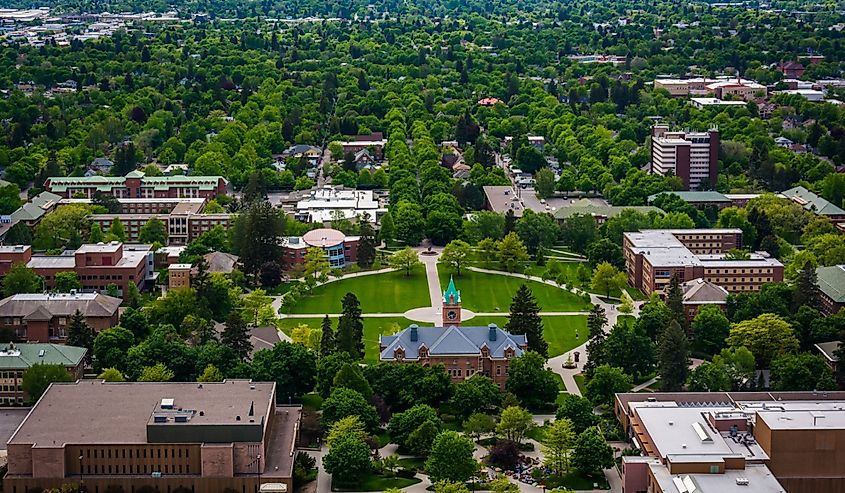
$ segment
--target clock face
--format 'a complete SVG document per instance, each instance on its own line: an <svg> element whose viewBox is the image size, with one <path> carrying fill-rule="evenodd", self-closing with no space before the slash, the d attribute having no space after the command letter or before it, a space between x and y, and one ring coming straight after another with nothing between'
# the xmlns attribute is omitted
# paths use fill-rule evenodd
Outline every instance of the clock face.
<svg viewBox="0 0 845 493"><path fill-rule="evenodd" d="M457 312L453 311L448 311L447 314L447 318L451 320L453 320L457 318Z"/></svg>

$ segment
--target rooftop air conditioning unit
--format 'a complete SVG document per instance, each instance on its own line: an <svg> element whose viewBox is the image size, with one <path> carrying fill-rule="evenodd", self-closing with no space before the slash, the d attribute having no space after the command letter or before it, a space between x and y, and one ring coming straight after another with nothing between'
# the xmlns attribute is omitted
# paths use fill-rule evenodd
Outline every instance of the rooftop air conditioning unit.
<svg viewBox="0 0 845 493"><path fill-rule="evenodd" d="M736 479L736 484L740 486L748 486L749 484L749 478L739 477L737 478Z"/></svg>

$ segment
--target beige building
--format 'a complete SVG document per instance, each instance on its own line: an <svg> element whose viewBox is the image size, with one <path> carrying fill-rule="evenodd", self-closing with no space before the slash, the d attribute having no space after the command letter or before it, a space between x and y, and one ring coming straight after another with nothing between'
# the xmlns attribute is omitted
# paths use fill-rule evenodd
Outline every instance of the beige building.
<svg viewBox="0 0 845 493"><path fill-rule="evenodd" d="M8 471L2 483L6 493L23 493L61 486L66 483L82 483L88 492L121 491L128 493L147 486L160 492L187 491L208 493L239 492L258 493L261 484L280 484L287 488L272 491L290 491L295 443L300 419L301 407L276 407L276 384L233 379L218 383L110 383L94 380L83 380L75 383L51 385L8 441Z"/></svg>
<svg viewBox="0 0 845 493"><path fill-rule="evenodd" d="M190 280L192 265L185 263L178 263L176 264L172 264L168 266L168 289L173 290L171 289L185 288L190 287Z"/></svg>

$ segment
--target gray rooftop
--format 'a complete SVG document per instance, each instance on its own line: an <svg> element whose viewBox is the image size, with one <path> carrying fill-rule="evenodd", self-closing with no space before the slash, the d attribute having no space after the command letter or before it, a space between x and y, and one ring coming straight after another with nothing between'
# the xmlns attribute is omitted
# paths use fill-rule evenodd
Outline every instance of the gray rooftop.
<svg viewBox="0 0 845 493"><path fill-rule="evenodd" d="M845 210L832 203L803 187L799 186L782 192L780 195L793 201L801 205L804 209L819 215L831 215L836 216L841 215L845 215Z"/></svg>
<svg viewBox="0 0 845 493"><path fill-rule="evenodd" d="M524 207L513 187L509 186L484 186L483 190L485 194L487 202L491 210L498 213L505 213L511 209L516 217L521 217L524 211Z"/></svg>
<svg viewBox="0 0 845 493"><path fill-rule="evenodd" d="M786 493L784 489L766 465L748 465L743 469L727 469L723 474L688 474L672 475L666 466L658 463L651 463L649 467L661 490L665 492L700 493L716 492L721 493ZM678 484L685 485L683 491ZM688 489L691 485L695 489Z"/></svg>
<svg viewBox="0 0 845 493"><path fill-rule="evenodd" d="M690 203L730 203L731 201L727 196L715 191L669 191L652 195L648 197L648 203L652 203L660 194L675 195L679 197L684 201Z"/></svg>
<svg viewBox="0 0 845 493"><path fill-rule="evenodd" d="M502 359L507 348L512 348L515 356L520 356L523 352L521 348L527 344L526 335L513 335L499 328L494 324L487 326L479 326L419 327L412 325L396 334L387 336L380 336L380 344L385 347L380 356L380 360L394 360L394 350L400 348L404 350L406 360L414 360L419 358L419 349L424 345L431 356L470 355L480 355L483 347L487 346L491 358ZM416 331L416 341L412 334Z"/></svg>
<svg viewBox="0 0 845 493"><path fill-rule="evenodd" d="M116 313L122 301L121 299L98 293L33 293L31 294L17 294L0 300L0 317L21 317L27 320L48 320L54 316L67 317L72 315L78 310L87 317L111 317Z"/></svg>

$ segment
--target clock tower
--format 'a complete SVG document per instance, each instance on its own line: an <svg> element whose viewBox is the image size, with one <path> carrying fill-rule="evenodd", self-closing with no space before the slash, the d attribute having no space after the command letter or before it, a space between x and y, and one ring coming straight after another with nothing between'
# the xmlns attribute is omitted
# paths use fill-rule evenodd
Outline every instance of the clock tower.
<svg viewBox="0 0 845 493"><path fill-rule="evenodd" d="M450 275L450 281L446 290L443 295L442 313L443 327L454 326L460 326L461 320L461 306L460 291L456 289L453 279Z"/></svg>

